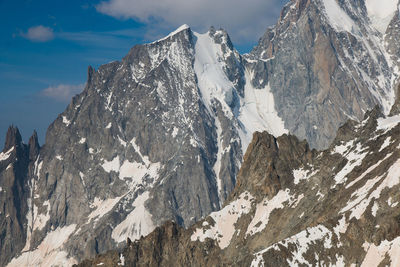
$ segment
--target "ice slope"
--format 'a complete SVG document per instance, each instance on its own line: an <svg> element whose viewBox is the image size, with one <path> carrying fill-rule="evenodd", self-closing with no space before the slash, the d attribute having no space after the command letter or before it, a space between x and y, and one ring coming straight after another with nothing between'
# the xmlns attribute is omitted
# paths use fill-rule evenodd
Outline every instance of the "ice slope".
<svg viewBox="0 0 400 267"><path fill-rule="evenodd" d="M198 78L198 84L204 103L209 110L212 105L212 101L218 100L222 105L227 116L232 117L236 117L244 126L242 130L245 137L243 141L247 144L249 139L255 131L261 131L266 130L275 136L279 136L288 132L285 128L283 120L279 116L275 108L274 97L268 85L263 88L255 88L251 83L253 73L249 70L245 69L245 84L244 97L240 97L240 110L238 115L230 108L235 87L229 79L224 70L225 63L222 59L226 56L223 52L220 44L216 44L214 40L209 36L209 32L202 34L194 32L196 37L194 69ZM243 145L244 151L248 145Z"/></svg>
<svg viewBox="0 0 400 267"><path fill-rule="evenodd" d="M369 18L374 28L380 32L380 33L384 34L397 9L397 5L399 4L398 0L366 0L365 3L367 10Z"/></svg>
<svg viewBox="0 0 400 267"><path fill-rule="evenodd" d="M283 121L279 116L275 108L274 97L268 84L263 88L257 88L251 84L253 74L250 70L245 69L244 74L241 78L245 80L244 91L244 95L241 95L236 85L229 79L226 69L232 66L227 66L227 58L232 55L238 61L242 60L239 54L236 50L226 49L228 40L222 31L217 31L215 35L221 34L223 41L220 43L215 42L210 31L202 34L193 31L195 38L194 61L194 68L202 101L210 114L214 118L217 131L217 137L218 151L216 163L214 165L214 171L217 177L217 184L219 192L221 192L221 179L219 176L221 169L221 157L230 150L229 146L223 144L221 122L215 111L219 102L226 118L235 122L240 140L243 155L251 141L252 135L255 131L267 131L276 136L288 133ZM222 48L225 44L225 50Z"/></svg>

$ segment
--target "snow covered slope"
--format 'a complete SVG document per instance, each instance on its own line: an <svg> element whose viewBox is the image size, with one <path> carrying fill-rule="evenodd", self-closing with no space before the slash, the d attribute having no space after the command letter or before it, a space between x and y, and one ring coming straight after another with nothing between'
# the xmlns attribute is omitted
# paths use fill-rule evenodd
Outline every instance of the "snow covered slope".
<svg viewBox="0 0 400 267"><path fill-rule="evenodd" d="M370 20L373 27L381 33L385 34L386 30L397 11L399 3L398 0L366 0L365 5L367 9L368 16Z"/></svg>

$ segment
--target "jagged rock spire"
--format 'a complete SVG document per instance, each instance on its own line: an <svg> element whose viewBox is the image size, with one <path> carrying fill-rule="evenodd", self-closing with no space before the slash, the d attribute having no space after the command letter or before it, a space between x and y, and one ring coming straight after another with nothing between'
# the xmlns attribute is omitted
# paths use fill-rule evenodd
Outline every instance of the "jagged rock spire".
<svg viewBox="0 0 400 267"><path fill-rule="evenodd" d="M29 146L29 158L30 160L34 160L37 156L39 154L40 146L38 140L38 138L36 130L35 129L32 135L29 140L28 144Z"/></svg>
<svg viewBox="0 0 400 267"><path fill-rule="evenodd" d="M90 85L93 80L93 76L95 72L95 69L91 66L89 66L87 72L87 84Z"/></svg>
<svg viewBox="0 0 400 267"><path fill-rule="evenodd" d="M21 143L22 142L22 138L18 128L13 125L11 125L8 130L6 136L5 145L3 151L7 151L8 150L12 147Z"/></svg>

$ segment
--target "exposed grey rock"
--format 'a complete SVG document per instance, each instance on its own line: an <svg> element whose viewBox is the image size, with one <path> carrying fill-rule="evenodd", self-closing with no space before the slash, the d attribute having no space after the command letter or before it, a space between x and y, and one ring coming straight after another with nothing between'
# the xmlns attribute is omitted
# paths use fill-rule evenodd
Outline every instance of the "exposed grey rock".
<svg viewBox="0 0 400 267"><path fill-rule="evenodd" d="M399 49L396 41L400 36L398 11L392 14L393 18L384 36L374 28L363 1L344 1L298 0L289 2L283 9L279 21L274 27L268 29L257 45L248 56L250 67L256 72L254 84L269 84L274 95L276 109L289 131L302 139L307 139L313 148L326 148L335 136L336 129L348 119L361 120L366 111L377 104L381 105L387 115L394 101L394 88L397 88L399 69ZM343 16L333 21L328 14L342 12ZM338 10L327 11L324 2L333 6L336 2Z"/></svg>

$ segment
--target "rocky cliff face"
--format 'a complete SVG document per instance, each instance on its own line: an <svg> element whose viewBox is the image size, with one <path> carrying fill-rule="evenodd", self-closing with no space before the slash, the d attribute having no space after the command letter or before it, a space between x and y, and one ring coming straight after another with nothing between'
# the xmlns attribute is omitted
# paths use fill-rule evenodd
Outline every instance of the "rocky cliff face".
<svg viewBox="0 0 400 267"><path fill-rule="evenodd" d="M278 23L267 31L250 54L246 56L250 68L254 73L254 83L264 85L268 84L273 95L278 115L284 120L286 128L301 139L307 139L313 148L327 148L334 138L336 130L348 119L360 120L366 111L379 104L387 115L395 99L395 90L399 75L399 52L396 40L400 39L398 0L382 2L376 1L296 0L287 4L282 11Z"/></svg>
<svg viewBox="0 0 400 267"><path fill-rule="evenodd" d="M33 164L36 159L39 152L39 146L36 131L31 138L28 145L22 143L21 135L16 127L11 126L8 130L4 148L0 155L0 250L0 263L8 262L15 256L16 252L21 251L24 247L26 238L27 226L26 228L27 220L26 215L28 210L29 186L29 180L28 178L32 171Z"/></svg>
<svg viewBox="0 0 400 267"><path fill-rule="evenodd" d="M336 265L379 266L383 265L398 266L400 242L400 225L398 219L400 215L398 191L400 187L400 138L400 115L383 117L377 107L367 114L362 122L349 121L339 129L336 139L328 149L323 151L310 150L307 144L290 135L286 135L276 138L267 133L255 133L238 176L237 185L229 200L221 210L213 213L188 229L184 229L171 222L160 227L146 237L134 242L128 241L126 248L119 251L111 251L94 259L82 262L79 266L118 266L259 266Z"/></svg>
<svg viewBox="0 0 400 267"><path fill-rule="evenodd" d="M348 117L361 121L364 112L378 103L386 115L394 102L398 73L399 14L397 4L382 18L382 13L376 14L369 7L370 1L296 0L286 5L276 26L268 30L251 53L241 56L234 48L226 31L212 28L205 34L194 33L186 24L159 41L133 47L124 59L101 66L98 70L88 68L88 80L84 91L73 98L69 106L48 128L45 145L40 149L33 145L18 171L25 175L18 177L18 190L8 196L18 202L18 218L11 220L21 232L17 247L0 243L1 250L10 251L5 258L0 257L0 265L25 265L72 264L124 244L127 238L135 240L147 235L168 219L186 228L213 212L222 208L225 201L235 199L250 209L251 199L262 201L257 197L297 197L288 192L278 193L293 183L289 172L315 160L315 151L291 135L275 138L290 132L299 138L308 140L312 148L326 147L334 138L334 132ZM245 152L255 131L268 131L272 136L258 136L258 143L251 143L247 158L254 158L255 166L243 165L240 177L255 176L253 180L236 180ZM1 160L0 176L9 175L8 161ZM11 236L13 232L6 225L3 236ZM266 163L261 156L265 153L269 155ZM251 253L255 252L255 245L249 245ZM278 237L285 238L296 229ZM0 183L14 178L6 176ZM244 189L251 190L251 195L246 195Z"/></svg>

